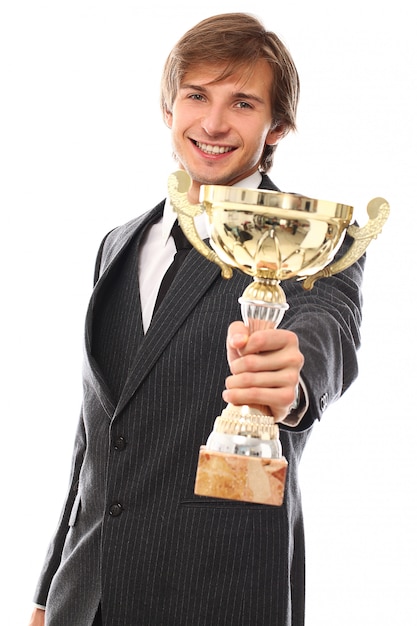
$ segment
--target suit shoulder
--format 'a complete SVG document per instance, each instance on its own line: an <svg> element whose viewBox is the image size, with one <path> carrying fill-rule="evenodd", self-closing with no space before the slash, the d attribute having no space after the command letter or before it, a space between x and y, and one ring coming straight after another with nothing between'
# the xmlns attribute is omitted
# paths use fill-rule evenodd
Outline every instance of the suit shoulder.
<svg viewBox="0 0 417 626"><path fill-rule="evenodd" d="M94 282L96 282L103 271L104 267L108 265L118 252L134 235L139 229L147 224L159 214L162 214L165 201L162 201L152 209L132 219L125 223L114 228L107 233L103 239L100 245L96 260L95 273L95 277Z"/></svg>

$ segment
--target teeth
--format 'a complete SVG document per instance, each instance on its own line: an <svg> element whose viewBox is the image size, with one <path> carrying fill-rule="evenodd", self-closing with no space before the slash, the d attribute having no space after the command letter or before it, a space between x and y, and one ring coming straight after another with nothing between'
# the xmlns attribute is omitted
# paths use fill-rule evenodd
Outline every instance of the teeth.
<svg viewBox="0 0 417 626"><path fill-rule="evenodd" d="M221 154L226 153L231 151L233 149L230 147L216 146L204 144L205 143L196 142L196 144L202 151L207 153L210 154Z"/></svg>

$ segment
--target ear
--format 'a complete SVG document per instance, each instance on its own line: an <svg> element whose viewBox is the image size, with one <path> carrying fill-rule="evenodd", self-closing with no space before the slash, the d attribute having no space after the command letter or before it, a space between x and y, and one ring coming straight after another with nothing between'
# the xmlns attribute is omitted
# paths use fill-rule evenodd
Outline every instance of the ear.
<svg viewBox="0 0 417 626"><path fill-rule="evenodd" d="M281 139L285 136L286 132L284 127L279 125L278 125L270 129L267 135L265 142L266 145L277 145Z"/></svg>
<svg viewBox="0 0 417 626"><path fill-rule="evenodd" d="M167 127L171 129L172 127L172 112L170 111L165 107L164 110L164 120Z"/></svg>

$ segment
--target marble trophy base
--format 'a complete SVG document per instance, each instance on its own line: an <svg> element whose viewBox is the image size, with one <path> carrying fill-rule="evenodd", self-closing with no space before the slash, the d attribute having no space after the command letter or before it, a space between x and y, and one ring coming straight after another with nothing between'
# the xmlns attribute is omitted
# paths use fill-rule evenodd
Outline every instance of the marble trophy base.
<svg viewBox="0 0 417 626"><path fill-rule="evenodd" d="M210 450L201 445L200 450L194 491L196 495L225 499L280 506L284 498L286 475L288 463L284 457L273 459L227 453Z"/></svg>

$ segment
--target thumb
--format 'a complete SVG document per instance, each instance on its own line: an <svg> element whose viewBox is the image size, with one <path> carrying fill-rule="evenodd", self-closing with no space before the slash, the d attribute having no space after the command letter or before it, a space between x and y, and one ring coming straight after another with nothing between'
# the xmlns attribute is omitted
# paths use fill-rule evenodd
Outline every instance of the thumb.
<svg viewBox="0 0 417 626"><path fill-rule="evenodd" d="M240 352L246 345L248 341L249 335L249 331L242 321L238 321L231 323L228 330L227 341L227 350L229 361L239 356Z"/></svg>

